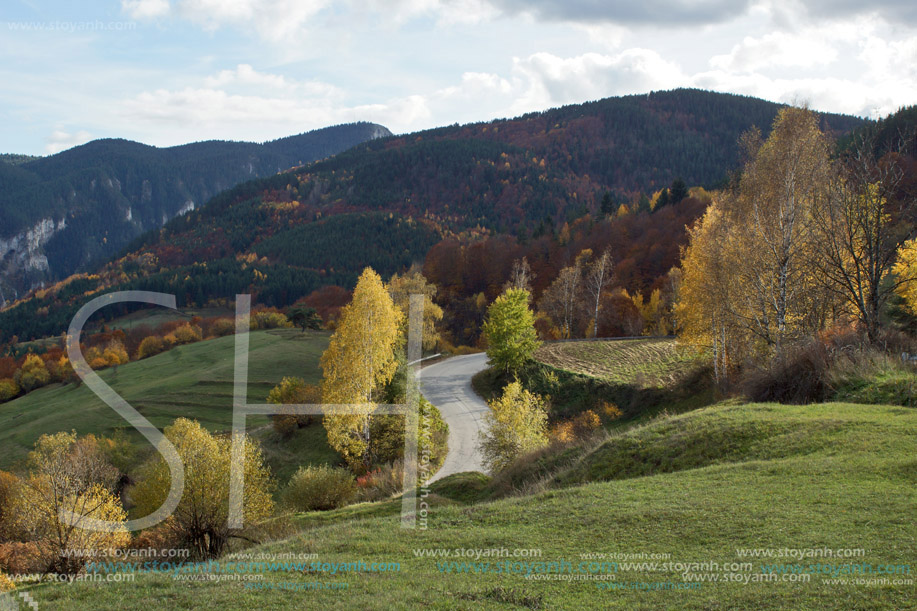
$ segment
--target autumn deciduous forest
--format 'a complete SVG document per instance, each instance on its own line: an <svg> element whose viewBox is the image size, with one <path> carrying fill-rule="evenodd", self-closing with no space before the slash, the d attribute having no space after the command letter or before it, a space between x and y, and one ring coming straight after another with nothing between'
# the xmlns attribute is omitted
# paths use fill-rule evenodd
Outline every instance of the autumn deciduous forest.
<svg viewBox="0 0 917 611"><path fill-rule="evenodd" d="M679 332L683 342L712 352L717 379L725 378L748 362L771 358L783 359L795 345L843 329L862 334L872 345L888 339L897 326L890 320L890 307L917 313L911 295L916 278L912 264L917 228L917 187L913 171L913 159L904 154L908 134L898 133L891 149L877 157L876 132L864 132L850 142L846 150L837 151L833 142L819 129L815 115L804 107L781 110L766 141L755 130L742 137L747 161L733 183L716 195L701 221L689 231L689 242L680 265L682 273L676 309Z"/></svg>

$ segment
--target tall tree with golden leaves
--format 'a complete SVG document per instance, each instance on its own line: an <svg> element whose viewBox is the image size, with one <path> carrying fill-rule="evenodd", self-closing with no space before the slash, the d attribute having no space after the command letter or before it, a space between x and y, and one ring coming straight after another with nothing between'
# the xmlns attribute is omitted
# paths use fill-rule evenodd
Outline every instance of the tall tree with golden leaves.
<svg viewBox="0 0 917 611"><path fill-rule="evenodd" d="M814 210L827 199L832 170L830 158L831 142L819 129L817 116L807 108L787 107L778 112L771 134L746 165L740 183L738 197L727 200L732 204L727 211L739 260L744 261L737 269L752 310L757 333L780 352L786 340L813 331L812 315L818 316L819 304L812 303L811 296L818 293L818 283L810 267L813 246L811 221Z"/></svg>
<svg viewBox="0 0 917 611"><path fill-rule="evenodd" d="M834 171L830 157L830 141L819 129L816 115L805 108L785 108L779 112L769 138L762 144L755 131L743 138L747 160L737 186L718 195L701 223L689 232L690 245L682 255L683 278L677 310L682 340L713 352L717 378L728 373L732 357L746 358L783 352L785 343L814 333L826 325L838 301L825 286L814 262L818 252L813 219L827 200Z"/></svg>
<svg viewBox="0 0 917 611"><path fill-rule="evenodd" d="M324 375L322 386L322 400L328 404L359 404L364 407L357 413L325 416L323 420L327 432L329 445L335 449L354 467L369 465L369 448L370 422L374 392L389 382L395 374L397 367L396 351L401 337L400 330L404 315L394 303L379 275L370 268L366 268L358 280L351 303L342 309L338 325L320 362Z"/></svg>
<svg viewBox="0 0 917 611"><path fill-rule="evenodd" d="M424 350L434 350L440 337L436 327L443 316L443 309L433 301L437 291L437 287L426 279L419 266L412 266L406 273L393 275L387 285L389 293L395 305L403 315L401 326L402 336L407 337L407 321L409 314L410 294L420 294L424 295L423 306L423 335L422 344Z"/></svg>
<svg viewBox="0 0 917 611"><path fill-rule="evenodd" d="M715 378L719 381L725 377L730 367L730 358L741 335L737 321L741 320L732 301L743 302L734 292L733 279L731 275L732 268L727 259L727 230L720 204L713 202L700 222L688 231L689 243L682 253L682 275L675 312L679 325L679 341L710 352L713 359Z"/></svg>

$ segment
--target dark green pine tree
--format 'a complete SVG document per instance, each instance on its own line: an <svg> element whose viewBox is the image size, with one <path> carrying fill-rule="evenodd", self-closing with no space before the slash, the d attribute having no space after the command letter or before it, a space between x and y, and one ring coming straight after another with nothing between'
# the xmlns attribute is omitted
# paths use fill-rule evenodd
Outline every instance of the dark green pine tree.
<svg viewBox="0 0 917 611"><path fill-rule="evenodd" d="M614 201L609 191L605 191L601 201L600 211L603 216L608 216L614 214L616 209Z"/></svg>
<svg viewBox="0 0 917 611"><path fill-rule="evenodd" d="M650 201L648 197L645 193L641 193L636 206L636 212L650 212Z"/></svg>
<svg viewBox="0 0 917 611"><path fill-rule="evenodd" d="M683 179L679 177L674 180L671 185L669 203L673 204L677 204L688 196L688 189Z"/></svg>

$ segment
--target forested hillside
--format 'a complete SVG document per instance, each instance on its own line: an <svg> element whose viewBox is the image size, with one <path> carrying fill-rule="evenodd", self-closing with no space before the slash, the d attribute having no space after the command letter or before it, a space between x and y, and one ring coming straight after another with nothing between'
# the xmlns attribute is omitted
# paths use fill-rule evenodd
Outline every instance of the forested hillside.
<svg viewBox="0 0 917 611"><path fill-rule="evenodd" d="M18 154L0 153L0 163L3 163L11 165L20 165L40 158L36 156Z"/></svg>
<svg viewBox="0 0 917 611"><path fill-rule="evenodd" d="M48 157L30 159L11 155L0 164L0 305L42 281L54 281L104 262L142 232L159 227L171 218L200 206L213 196L245 180L268 175L332 155L372 138L389 135L385 127L364 123L332 127L261 144L241 142L208 141L163 149L125 140L101 139Z"/></svg>
<svg viewBox="0 0 917 611"><path fill-rule="evenodd" d="M367 142L334 157L290 172L240 184L132 243L119 259L92 276L72 279L80 288L54 287L0 315L0 341L17 334L22 339L61 332L86 291L120 288L159 290L176 294L181 305L202 305L214 299L232 299L237 292L252 292L263 305L287 306L325 284L351 287L366 264L387 275L427 258L427 275L442 288L438 299L450 308L451 337L462 343L474 343L483 303L498 294L515 258L526 257L536 271L534 286L536 296L586 247L597 252L614 245L618 283L633 295L665 288L667 270L677 264L680 246L685 245L685 228L701 215L710 198L702 188L688 193L687 187L722 184L739 164L739 135L756 125L766 133L781 106L752 98L692 90L613 98L489 123L449 127ZM864 122L852 117L821 115L821 128L844 134ZM606 332L614 333L630 327L626 320L602 321Z"/></svg>
<svg viewBox="0 0 917 611"><path fill-rule="evenodd" d="M369 208L399 209L410 214L434 216L453 226L468 228L478 225L504 232L534 231L542 220L561 222L570 212L595 211L607 191L616 205L624 202L633 207L642 193L651 194L680 178L690 185L711 186L722 183L739 161L738 136L754 125L767 132L781 106L754 98L694 90L677 90L646 95L618 97L526 115L516 119L442 128L368 143L315 167L300 177L308 183L310 201ZM822 115L822 129L842 135L862 124L862 119L837 115Z"/></svg>
<svg viewBox="0 0 917 611"><path fill-rule="evenodd" d="M727 171L735 167L739 155L738 135L753 125L768 131L781 105L756 98L691 89L677 90L611 98L529 114L516 119L437 129L369 144L363 148L370 150L400 148L412 142L448 139L478 139L515 145L538 156L552 172L577 174L584 181L580 186L593 185L596 189L585 188L577 194L580 198L592 196L599 189L609 189L619 196L639 191L652 191L668 185L674 178L680 177L690 184L708 186L722 181ZM861 119L844 115L822 114L822 129L837 134L847 133L863 123ZM566 185L572 189L578 184L572 181Z"/></svg>

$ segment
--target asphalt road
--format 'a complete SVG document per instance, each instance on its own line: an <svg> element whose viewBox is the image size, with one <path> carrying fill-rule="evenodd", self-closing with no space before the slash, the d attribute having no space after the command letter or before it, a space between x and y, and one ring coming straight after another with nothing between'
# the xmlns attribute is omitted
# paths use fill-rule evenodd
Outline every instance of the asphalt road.
<svg viewBox="0 0 917 611"><path fill-rule="evenodd" d="M485 472L482 456L477 447L479 431L484 427L483 418L489 407L471 388L471 376L487 368L487 354L480 353L454 357L423 368L419 376L423 396L438 408L449 427L449 451L442 467L430 481L434 481L455 473L470 471Z"/></svg>

